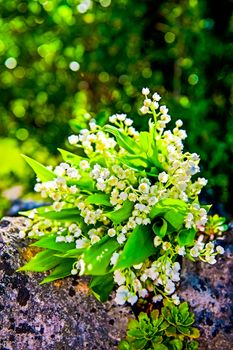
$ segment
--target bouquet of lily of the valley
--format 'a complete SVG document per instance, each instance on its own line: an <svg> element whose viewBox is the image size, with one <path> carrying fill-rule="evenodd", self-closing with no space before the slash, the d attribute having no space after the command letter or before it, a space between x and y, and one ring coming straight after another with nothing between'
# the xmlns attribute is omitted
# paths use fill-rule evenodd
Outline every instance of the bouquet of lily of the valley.
<svg viewBox="0 0 233 350"><path fill-rule="evenodd" d="M199 156L195 153L184 152L183 140L187 137L185 130L181 129L183 121L177 120L172 131L165 129L171 118L165 105L160 105L160 97L157 92L151 96L148 87L142 90L144 102L141 108L141 118L148 118L148 130L139 132L132 126L134 121L123 114L117 114L110 116L108 125L100 126L92 119L89 124L89 129L82 129L78 135L72 135L67 139L74 148L74 153L59 149L64 161L54 168L44 166L24 155L27 162L37 174L36 192L40 192L42 197L51 199L51 205L23 213L33 220L25 231L20 232L20 238L27 236L35 240L32 246L40 247L41 251L19 270L43 271L50 270L50 274L40 283L45 283L71 275L91 275L90 289L100 301L106 301L112 290L116 290L115 301L121 305L127 302L132 305L141 298L148 299L154 303L165 300L176 305L180 303L175 287L180 278L180 256L194 261L196 257L210 264L216 263L216 254L223 254L223 248L210 241L205 237L205 226L208 220L207 213L210 207L200 205L198 197L202 188L207 183L206 179L196 175L199 171Z"/></svg>

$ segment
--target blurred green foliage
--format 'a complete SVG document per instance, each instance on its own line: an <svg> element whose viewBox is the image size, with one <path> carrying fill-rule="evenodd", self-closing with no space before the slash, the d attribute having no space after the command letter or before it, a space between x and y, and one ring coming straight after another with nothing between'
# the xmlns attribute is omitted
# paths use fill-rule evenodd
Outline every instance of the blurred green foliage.
<svg viewBox="0 0 233 350"><path fill-rule="evenodd" d="M0 118L1 156L2 164L0 170L1 182L0 191L18 183L24 184L27 192L33 175L20 159L19 153L25 153L40 161L50 163L55 161L56 148L63 146L67 137L71 132L68 121L72 119L79 120L80 127L85 127L87 120L101 111L97 117L103 121L110 113L123 112L134 118L136 125L143 128L143 117L137 113L141 98L140 91L142 87L147 86L163 95L172 115L184 119L184 126L189 135L187 145L191 151L199 153L202 159L203 173L209 180L209 191L206 198L218 203L223 202L226 208L230 205L233 185L230 179L233 172L232 156L233 142L233 121L230 117L232 96L231 89L232 80L231 63L233 53L230 37L232 30L232 22L230 1L223 0L220 5L214 1L200 0L155 1L123 0L27 0L0 0Z"/></svg>

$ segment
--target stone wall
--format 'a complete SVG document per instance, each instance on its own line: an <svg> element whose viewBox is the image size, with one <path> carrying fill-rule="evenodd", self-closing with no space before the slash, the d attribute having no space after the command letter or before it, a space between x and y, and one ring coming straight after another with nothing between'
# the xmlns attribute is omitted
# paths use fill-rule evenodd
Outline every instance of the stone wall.
<svg viewBox="0 0 233 350"><path fill-rule="evenodd" d="M24 263L23 256L27 255L26 242L17 239L18 230L25 224L25 218L4 218L0 223L0 350L112 350L117 349L117 343L124 336L129 316L133 317L130 307L119 307L112 301L102 304L95 300L88 290L85 278L74 277L40 286L39 282L42 278L42 274L33 273L18 273L14 271ZM233 350L233 286L230 273L233 269L233 244L232 233L229 233L226 239L220 243L226 248L226 254L218 259L218 263L214 266L200 263L196 264L184 263L182 278L179 294L185 299L189 301L197 317L197 326L201 329L200 350Z"/></svg>

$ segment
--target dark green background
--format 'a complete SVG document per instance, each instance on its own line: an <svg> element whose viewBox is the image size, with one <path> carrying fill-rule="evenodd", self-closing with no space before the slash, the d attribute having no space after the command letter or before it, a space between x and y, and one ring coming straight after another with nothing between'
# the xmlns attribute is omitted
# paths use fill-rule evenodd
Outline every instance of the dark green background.
<svg viewBox="0 0 233 350"><path fill-rule="evenodd" d="M232 82L231 59L233 55L231 36L233 21L231 15L232 1L223 0L219 2L203 0L168 1L110 0L89 1L33 0L24 1L16 0L0 0L0 125L1 191L19 183L23 185L25 195L33 186L33 174L21 161L18 153L22 152L48 164L55 163L57 155L56 147L66 147L65 140L72 132L69 125L69 120L78 119L81 127L85 127L88 114L102 120L117 112L124 112L134 119L137 126L143 128L145 117L138 115L138 109L142 101L141 88L146 86L162 95L174 119L182 118L188 134L187 149L200 154L202 173L209 181L207 190L202 199L216 204L215 210L232 214L232 148L233 144L232 95L231 88ZM8 69L6 61L10 56L17 60L16 68ZM78 62L81 68L77 71L72 71L69 66L72 61ZM1 207L9 205L2 196ZM85 3L90 7L86 10Z"/></svg>

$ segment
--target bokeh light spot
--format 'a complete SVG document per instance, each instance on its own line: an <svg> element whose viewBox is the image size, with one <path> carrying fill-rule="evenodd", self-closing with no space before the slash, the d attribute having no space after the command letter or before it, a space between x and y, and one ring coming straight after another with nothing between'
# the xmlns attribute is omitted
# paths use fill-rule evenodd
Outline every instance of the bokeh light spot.
<svg viewBox="0 0 233 350"><path fill-rule="evenodd" d="M13 57L9 57L5 62L5 66L9 69L13 69L17 66L17 62L15 58Z"/></svg>
<svg viewBox="0 0 233 350"><path fill-rule="evenodd" d="M165 41L170 44L171 42L172 44L175 40L175 34L171 32L167 32L164 37Z"/></svg>
<svg viewBox="0 0 233 350"><path fill-rule="evenodd" d="M88 10L89 9L92 7L92 3L91 0L83 0L78 6L77 4L77 9L79 13L86 13Z"/></svg>
<svg viewBox="0 0 233 350"><path fill-rule="evenodd" d="M101 72L98 76L99 81L103 82L104 83L108 82L109 80L109 74L106 72Z"/></svg>
<svg viewBox="0 0 233 350"><path fill-rule="evenodd" d="M79 70L80 68L80 64L76 61L72 61L71 63L70 61L69 67L71 70L75 72Z"/></svg>
<svg viewBox="0 0 233 350"><path fill-rule="evenodd" d="M23 105L19 104L14 104L12 110L15 116L19 118L20 118L24 117L25 113L25 109Z"/></svg>
<svg viewBox="0 0 233 350"><path fill-rule="evenodd" d="M151 68L147 67L143 69L142 72L142 76L145 78L150 78L152 76L152 72Z"/></svg>
<svg viewBox="0 0 233 350"><path fill-rule="evenodd" d="M179 101L181 105L182 106L186 108L188 108L190 106L190 102L188 97L186 96L181 96L179 100Z"/></svg>
<svg viewBox="0 0 233 350"><path fill-rule="evenodd" d="M189 75L188 80L189 84L192 85L196 85L198 83L199 79L198 75L194 74L190 74L192 75Z"/></svg>
<svg viewBox="0 0 233 350"><path fill-rule="evenodd" d="M110 6L111 2L111 0L100 0L100 3L102 7L106 7Z"/></svg>
<svg viewBox="0 0 233 350"><path fill-rule="evenodd" d="M16 136L19 140L23 141L27 139L29 135L29 134L28 130L24 128L21 128L16 131Z"/></svg>

